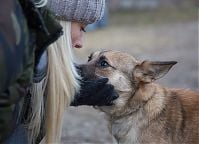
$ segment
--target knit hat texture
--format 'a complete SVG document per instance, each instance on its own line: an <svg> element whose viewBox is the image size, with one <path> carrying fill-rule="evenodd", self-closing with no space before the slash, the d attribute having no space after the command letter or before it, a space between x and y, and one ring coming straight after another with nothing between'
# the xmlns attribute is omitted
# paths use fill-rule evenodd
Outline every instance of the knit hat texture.
<svg viewBox="0 0 199 144"><path fill-rule="evenodd" d="M105 0L48 0L47 7L54 13L57 18L57 19L69 21L73 21L80 22L87 25L95 22L101 19L104 13L105 5Z"/></svg>

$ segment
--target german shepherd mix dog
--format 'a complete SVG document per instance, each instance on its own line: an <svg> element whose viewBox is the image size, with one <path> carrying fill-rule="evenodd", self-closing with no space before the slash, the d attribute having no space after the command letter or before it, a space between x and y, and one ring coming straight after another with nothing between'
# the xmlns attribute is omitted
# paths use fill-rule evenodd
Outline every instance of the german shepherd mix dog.
<svg viewBox="0 0 199 144"><path fill-rule="evenodd" d="M138 61L131 55L117 51L99 51L94 53L89 57L88 62L80 67L82 74L87 80L96 79L100 77L105 77L109 78L109 83L114 86L119 95L119 98L115 100L112 106L97 107L102 111L106 113L109 123L109 130L116 139L118 143L139 144L199 144L199 91L194 92L190 90L180 89L173 89L165 88L152 82L164 76L176 62L172 61L161 62L157 61L144 61L142 62Z"/></svg>

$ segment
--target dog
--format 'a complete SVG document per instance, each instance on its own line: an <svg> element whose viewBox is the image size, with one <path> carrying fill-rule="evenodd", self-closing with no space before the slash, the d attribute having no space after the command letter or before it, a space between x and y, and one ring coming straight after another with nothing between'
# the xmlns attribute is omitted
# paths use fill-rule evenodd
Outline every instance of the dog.
<svg viewBox="0 0 199 144"><path fill-rule="evenodd" d="M109 130L118 143L139 144L199 144L199 92L186 89L172 89L166 88L154 83L154 81L164 76L177 62L173 61L138 61L132 56L126 53L117 51L113 51L98 51L90 55L87 63L79 66L82 74L86 80L93 80L102 77L106 77L109 79L109 83L113 85L119 96L114 102L113 106L108 106L96 107L105 113L109 122Z"/></svg>

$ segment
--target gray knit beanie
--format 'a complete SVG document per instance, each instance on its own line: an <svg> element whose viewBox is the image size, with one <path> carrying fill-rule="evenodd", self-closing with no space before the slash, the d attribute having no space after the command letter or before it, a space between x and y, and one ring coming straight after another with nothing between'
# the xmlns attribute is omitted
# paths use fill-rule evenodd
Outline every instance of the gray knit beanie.
<svg viewBox="0 0 199 144"><path fill-rule="evenodd" d="M87 25L95 22L101 19L104 13L105 5L105 0L48 0L47 7L54 13L57 18L61 20L72 21L80 22Z"/></svg>

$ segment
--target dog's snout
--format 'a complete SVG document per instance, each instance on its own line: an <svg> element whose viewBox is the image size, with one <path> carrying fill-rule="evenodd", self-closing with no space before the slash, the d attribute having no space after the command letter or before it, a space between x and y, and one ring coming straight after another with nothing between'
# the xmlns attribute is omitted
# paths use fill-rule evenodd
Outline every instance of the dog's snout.
<svg viewBox="0 0 199 144"><path fill-rule="evenodd" d="M88 77L89 73L89 71L87 66L83 64L81 65L76 65L76 69L78 73L82 78L84 80L88 80L89 78L88 79L89 75Z"/></svg>
<svg viewBox="0 0 199 144"><path fill-rule="evenodd" d="M81 65L75 65L75 67L78 72L78 73L82 71L82 69Z"/></svg>
<svg viewBox="0 0 199 144"><path fill-rule="evenodd" d="M80 65L76 65L76 69L78 73L82 78L82 80L92 80L97 79L97 76L95 76L95 70L93 66L91 65L82 64Z"/></svg>
<svg viewBox="0 0 199 144"><path fill-rule="evenodd" d="M81 65L75 65L76 70L78 74L82 77L83 77L83 66Z"/></svg>

